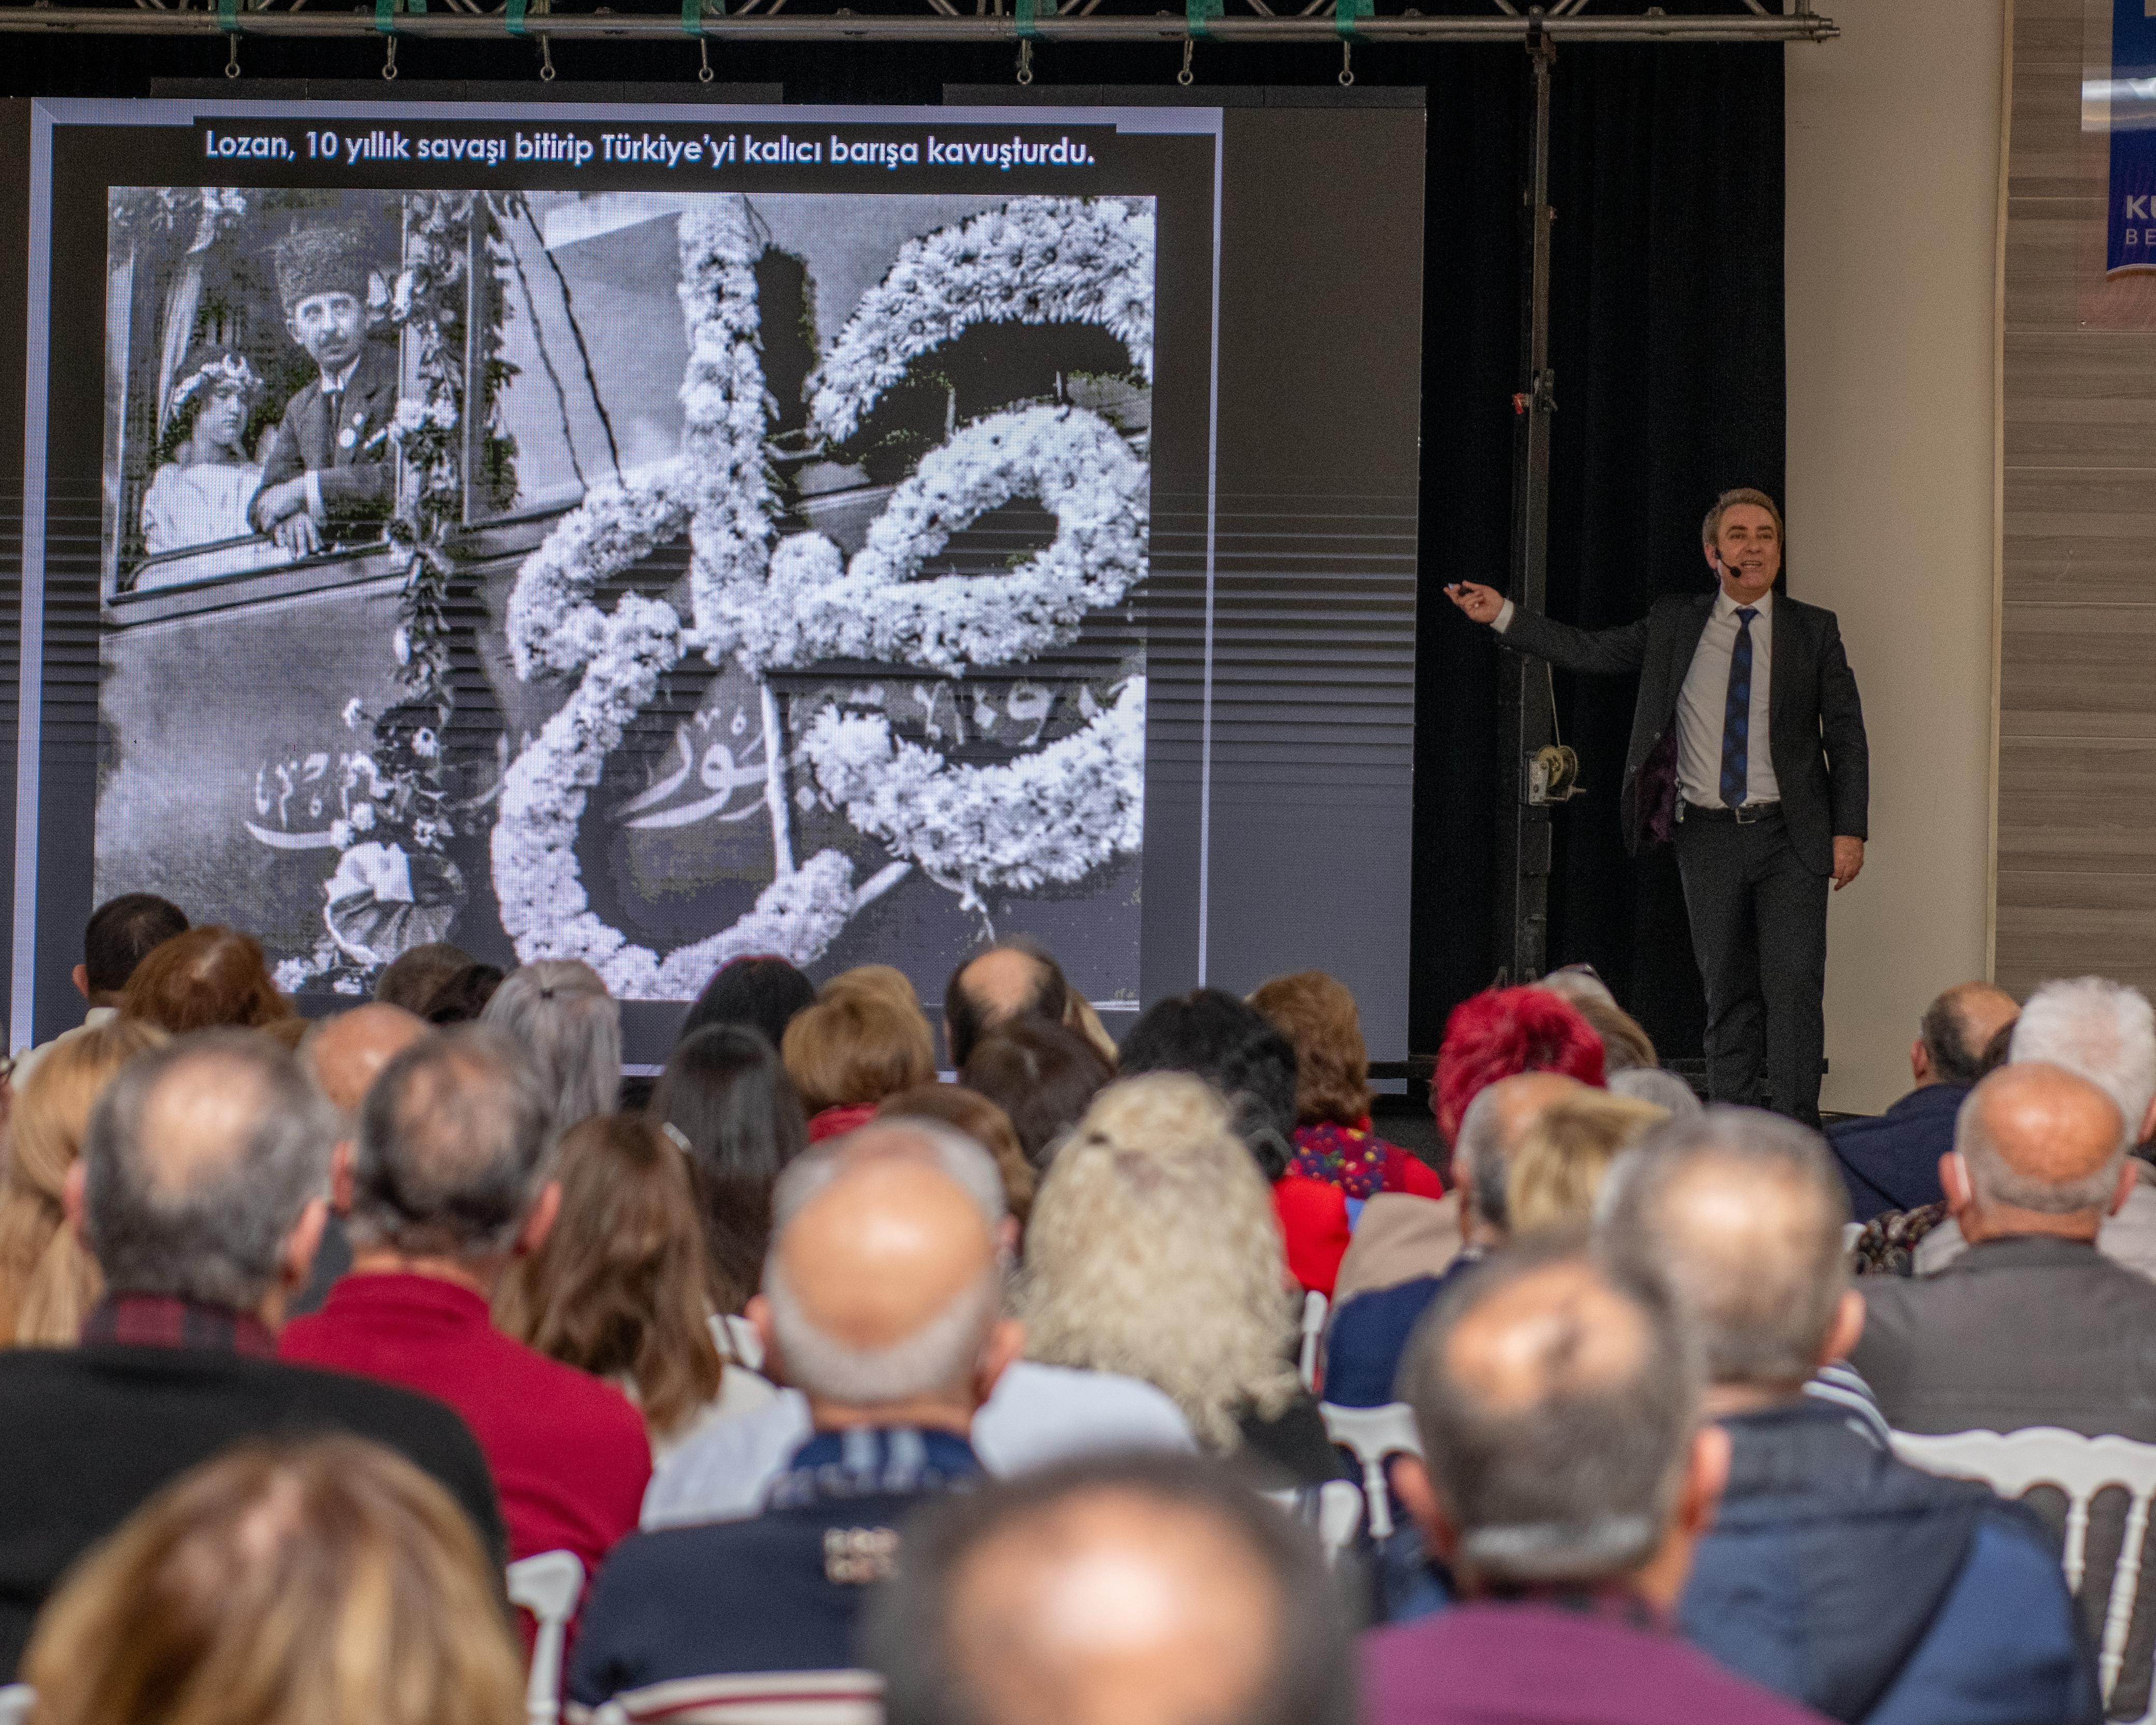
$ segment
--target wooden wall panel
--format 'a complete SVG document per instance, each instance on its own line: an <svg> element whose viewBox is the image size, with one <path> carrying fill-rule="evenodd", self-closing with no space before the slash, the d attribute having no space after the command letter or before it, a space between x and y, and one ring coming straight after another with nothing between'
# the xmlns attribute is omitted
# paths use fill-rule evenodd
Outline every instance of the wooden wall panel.
<svg viewBox="0 0 2156 1725"><path fill-rule="evenodd" d="M2015 0L2003 279L1999 678L1994 966L1999 982L2020 993L2050 977L2100 971L2156 992L2156 279L2102 284L2105 141L2080 127L2085 30L2108 28L2088 0ZM2110 313L2143 321L2145 328L2112 328L2086 317L2092 291Z"/></svg>

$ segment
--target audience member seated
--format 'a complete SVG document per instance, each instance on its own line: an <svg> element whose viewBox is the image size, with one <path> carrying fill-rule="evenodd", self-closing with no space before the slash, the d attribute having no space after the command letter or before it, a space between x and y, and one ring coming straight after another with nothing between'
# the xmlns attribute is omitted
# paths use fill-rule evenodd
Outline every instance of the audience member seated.
<svg viewBox="0 0 2156 1725"><path fill-rule="evenodd" d="M1003 1110L986 1097L963 1086L937 1083L917 1087L887 1097L879 1105L876 1118L900 1117L937 1120L956 1129L991 1154L1001 1178L1008 1212L1022 1238L1038 1184L1034 1170L1024 1156L1014 1127Z"/></svg>
<svg viewBox="0 0 2156 1725"><path fill-rule="evenodd" d="M560 1212L542 1245L513 1265L495 1292L492 1308L497 1326L549 1358L617 1384L642 1413L654 1457L664 1455L709 1418L749 1410L774 1393L760 1378L740 1373L732 1407L721 1398L721 1360L709 1322L703 1237L686 1159L659 1127L640 1115L593 1116L562 1137L553 1168L562 1192Z"/></svg>
<svg viewBox="0 0 2156 1725"><path fill-rule="evenodd" d="M1413 1154L1375 1136L1370 1117L1372 1096L1368 1081L1368 1062L1354 998L1347 987L1322 971L1306 971L1267 981L1249 999L1294 1046L1296 1073L1296 1120L1289 1172L1335 1185L1355 1208L1382 1192L1403 1192L1434 1199L1443 1196L1443 1184L1437 1174Z"/></svg>
<svg viewBox="0 0 2156 1725"><path fill-rule="evenodd" d="M289 1316L295 1318L320 1310L334 1283L352 1267L352 1255L346 1222L352 1200L351 1168L361 1103L376 1076L392 1058L427 1033L427 1025L408 1009L378 1000L315 1023L297 1050L302 1066L340 1122L339 1142L331 1164L331 1210L307 1286L290 1303Z"/></svg>
<svg viewBox="0 0 2156 1725"><path fill-rule="evenodd" d="M1551 1070L1594 1087L1605 1083L1604 1053L1599 1039L1573 1006L1546 988L1531 985L1482 992L1460 1003L1449 1015L1431 1088L1431 1105L1440 1133L1448 1145L1455 1143L1466 1109L1481 1091L1501 1079L1531 1071Z"/></svg>
<svg viewBox="0 0 2156 1725"><path fill-rule="evenodd" d="M1188 1460L1129 1458L1081 1464L942 1501L908 1526L903 1568L871 1600L864 1638L869 1664L884 1678L886 1725L1353 1725L1357 1715L1348 1614L1334 1580L1306 1532L1217 1470Z"/></svg>
<svg viewBox="0 0 2156 1725"><path fill-rule="evenodd" d="M1984 982L1959 983L1939 994L1925 1010L1908 1057L1915 1087L1881 1116L1845 1120L1835 1124L1827 1133L1845 1181L1854 1219L1866 1223L1881 1214L1943 1201L1938 1163L1952 1147L1954 1118L1962 1100L1981 1076L1984 1049L2002 1026L2013 1021L2019 1009L2010 995Z"/></svg>
<svg viewBox="0 0 2156 1725"><path fill-rule="evenodd" d="M485 1009L508 974L500 966L476 962L455 970L429 994L421 1015L431 1025L439 1027L483 1020Z"/></svg>
<svg viewBox="0 0 2156 1725"><path fill-rule="evenodd" d="M436 1400L380 1384L276 1362L274 1337L288 1296L303 1284L321 1229L336 1124L290 1055L258 1036L213 1032L137 1056L110 1084L95 1108L66 1200L109 1289L85 1322L80 1348L0 1350L0 1677L13 1672L35 1611L67 1567L171 1479L242 1437L339 1430L387 1443L443 1482L471 1518L493 1563L502 1558L501 1523L485 1461L463 1422Z"/></svg>
<svg viewBox="0 0 2156 1725"><path fill-rule="evenodd" d="M1189 1425L1174 1402L1152 1384L1112 1372L1018 1359L1000 1374L972 1423L972 1441L982 1464L991 1475L1010 1476L1086 1455L1132 1450L1189 1450L1196 1448ZM642 1524L646 1529L742 1517L757 1512L768 1489L812 1432L809 1402L798 1389L786 1389L773 1404L739 1418L716 1421L687 1441L660 1467L644 1500ZM1007 1256L1015 1240L1015 1226L1006 1213L1003 1180L991 1159L977 1144L938 1125L919 1118L880 1121L811 1153L820 1158L836 1157L848 1165L879 1158L910 1159L934 1168L967 1190ZM807 1189L797 1180L779 1189L802 1201Z"/></svg>
<svg viewBox="0 0 2156 1725"><path fill-rule="evenodd" d="M709 1295L714 1310L722 1315L739 1315L759 1285L770 1237L772 1192L778 1176L806 1146L806 1122L799 1098L773 1045L752 1025L712 1023L683 1036L669 1058L649 1106L651 1117L674 1133L685 1153L705 1235Z"/></svg>
<svg viewBox="0 0 2156 1725"><path fill-rule="evenodd" d="M1347 1195L1336 1183L1292 1172L1298 1068L1294 1045L1254 1006L1219 989L1201 988L1154 1003L1129 1033L1122 1051L1121 1072L1126 1077L1163 1071L1189 1073L1204 1080L1229 1104L1235 1131L1272 1188L1273 1201L1291 1274L1301 1287L1331 1296L1353 1230Z"/></svg>
<svg viewBox="0 0 2156 1725"><path fill-rule="evenodd" d="M870 1119L884 1097L935 1081L933 1038L926 1019L910 997L901 1002L891 990L847 979L842 973L788 1024L781 1050L783 1062L808 1114L808 1137L811 1143L850 1131Z"/></svg>
<svg viewBox="0 0 2156 1725"><path fill-rule="evenodd" d="M173 1035L218 1027L259 1028L293 1017L292 1007L274 985L260 943L252 937L219 925L192 928L161 943L141 960L122 991L121 1011L124 1017L150 1023Z"/></svg>
<svg viewBox="0 0 2156 1725"><path fill-rule="evenodd" d="M166 1725L214 1719L218 1725L519 1725L525 1715L522 1663L499 1604L500 1579L465 1517L436 1484L393 1453L356 1439L329 1437L295 1443L244 1445L192 1471L157 1493L72 1574L42 1614L23 1665L40 1725Z"/></svg>
<svg viewBox="0 0 2156 1725"><path fill-rule="evenodd" d="M485 1451L500 1491L514 1558L560 1548L575 1552L590 1570L634 1521L650 1467L643 1420L619 1389L542 1355L493 1327L489 1303L515 1256L542 1246L558 1213L561 1189L549 1177L549 1096L505 1037L482 1024L434 1032L393 1058L369 1090L362 1109L348 1223L355 1262L319 1312L286 1327L279 1350L285 1358L397 1383L438 1398L462 1414Z"/></svg>
<svg viewBox="0 0 2156 1725"><path fill-rule="evenodd" d="M997 1218L937 1159L987 1160L977 1146L928 1122L906 1121L865 1130L927 1150L929 1154L845 1156L840 1145L804 1154L781 1177L777 1203L780 1222L762 1291L750 1309L779 1372L806 1396L813 1429L752 1519L635 1534L613 1553L590 1594L571 1667L570 1695L586 1707L619 1699L634 1712L641 1692L664 1682L670 1710L695 1700L777 1698L798 1685L752 1691L723 1681L708 1694L682 1680L817 1671L839 1693L856 1665L855 1625L870 1585L888 1576L898 1558L898 1523L925 1495L970 1486L982 1470L968 1438L975 1412L1021 1344L1019 1327L1002 1316L1005 1277ZM863 1683L859 1719L873 1720L872 1684Z"/></svg>
<svg viewBox="0 0 2156 1725"><path fill-rule="evenodd" d="M980 952L954 971L946 988L943 1024L945 1044L953 1070L964 1068L981 1038L995 1027L1030 1014L1086 1034L1072 1014L1078 999L1055 960L1035 942L1022 936L998 942Z"/></svg>
<svg viewBox="0 0 2156 1725"><path fill-rule="evenodd" d="M1003 1108L1018 1137L1023 1152L1036 1173L1045 1173L1057 1145L1083 1115L1095 1096L1115 1076L1112 1065L1080 1033L1034 1014L1001 1022L978 1039L959 1074L962 1083Z"/></svg>
<svg viewBox="0 0 2156 1725"><path fill-rule="evenodd" d="M815 1000L815 985L788 961L775 956L753 956L731 959L715 973L685 1018L677 1040L685 1040L699 1029L717 1026L743 1026L757 1029L776 1050L793 1017Z"/></svg>
<svg viewBox="0 0 2156 1725"><path fill-rule="evenodd" d="M1591 1221L1603 1183L1619 1156L1670 1117L1652 1104L1583 1089L1557 1099L1533 1114L1506 1163L1505 1224L1512 1238L1524 1239L1545 1231L1585 1229Z"/></svg>
<svg viewBox="0 0 2156 1725"><path fill-rule="evenodd" d="M447 942L429 942L410 947L388 964L376 980L372 998L375 1002L397 1007L424 1019L440 989L450 978L475 963L470 955Z"/></svg>
<svg viewBox="0 0 2156 1725"><path fill-rule="evenodd" d="M1450 1567L1464 1602L1437 1615L1375 1632L1364 1645L1364 1718L1372 1725L1662 1724L1712 1719L1718 1725L1790 1725L1819 1717L1717 1666L1667 1628L1728 1468L1729 1439L1717 1426L1701 1426L1699 1352L1659 1280L1570 1249L1516 1247L1452 1291L1418 1333L1404 1374L1427 1462L1402 1457L1394 1477L1434 1556Z"/></svg>
<svg viewBox="0 0 2156 1725"><path fill-rule="evenodd" d="M167 1041L163 1033L146 1024L110 1019L54 1040L15 1100L8 1122L6 1153L0 1156L0 1345L72 1346L78 1341L84 1318L105 1291L98 1266L65 1217L65 1192L95 1102L113 1076L128 1060Z"/></svg>
<svg viewBox="0 0 2156 1725"><path fill-rule="evenodd" d="M1533 1071L1502 1078L1481 1090L1467 1106L1455 1137L1454 1173L1460 1194L1460 1247L1455 1257L1427 1273L1348 1301L1335 1312L1327 1341L1323 1381L1326 1400L1346 1406L1376 1406L1394 1401L1398 1368L1415 1327L1435 1301L1460 1275L1510 1238L1507 1199L1510 1163L1542 1111L1584 1094L1585 1086L1555 1072Z"/></svg>
<svg viewBox="0 0 2156 1725"><path fill-rule="evenodd" d="M1663 1131L1619 1170L1603 1225L1606 1246L1626 1262L1666 1274L1700 1330L1710 1383L1705 1405L1731 1440L1731 1470L1712 1529L1700 1544L1679 1612L1686 1635L1722 1664L1846 1724L1964 1725L1969 1720L2095 1722L2102 1714L2095 1675L2050 1534L2032 1512L1975 1483L1937 1477L1897 1461L1881 1436L1804 1391L1813 1373L1846 1355L1864 1322L1864 1301L1851 1288L1841 1234L1848 1209L1840 1173L1816 1136L1799 1124L1758 1111L1722 1108Z"/></svg>
<svg viewBox="0 0 2156 1725"><path fill-rule="evenodd" d="M2077 1074L2106 1091L2122 1110L2138 1147L2156 1137L2156 1012L2138 989L2098 978L2046 983L2034 993L2019 1019L2013 1020L2004 1060L2045 1061ZM2134 1187L2121 1209L2104 1219L2097 1237L2098 1250L2125 1266L2156 1279L2156 1170L2138 1151L2128 1163L2134 1176ZM1948 1215L1916 1238L1910 1257L1910 1272L1923 1276L1943 1268L1964 1250L1966 1243L1957 1223Z"/></svg>
<svg viewBox="0 0 2156 1725"><path fill-rule="evenodd" d="M85 927L83 962L74 968L70 981L86 1004L83 1024L21 1053L15 1061L7 1081L18 1096L40 1060L54 1045L118 1017L124 990L142 959L162 942L188 930L188 918L177 906L153 894L122 894L96 908Z"/></svg>
<svg viewBox="0 0 2156 1725"><path fill-rule="evenodd" d="M1218 1455L1247 1455L1265 1486L1317 1484L1341 1474L1340 1463L1294 1370L1299 1301L1287 1290L1281 1244L1262 1182L1218 1092L1185 1075L1164 1072L1123 1080L1103 1091L1053 1163L1034 1206L1017 1309L1026 1327L1029 1359L1141 1377L1175 1400L1202 1445Z"/></svg>
<svg viewBox="0 0 2156 1725"><path fill-rule="evenodd" d="M1544 978L1537 985L1560 996L1578 1013L1604 1044L1605 1078L1613 1078L1622 1071L1659 1070L1659 1056L1644 1027L1623 1009L1603 979L1589 966L1565 967Z"/></svg>
<svg viewBox="0 0 2156 1725"><path fill-rule="evenodd" d="M1703 1104L1688 1083L1676 1073L1658 1067L1635 1066L1614 1072L1607 1078L1607 1086L1612 1094L1625 1096L1656 1106L1673 1118L1689 1118L1703 1111Z"/></svg>
<svg viewBox="0 0 2156 1725"><path fill-rule="evenodd" d="M2156 1442L2156 1388L2146 1337L2156 1330L2156 1285L2105 1258L2094 1245L2101 1220L2133 1189L2119 1106L2098 1086L2053 1064L2016 1061L1985 1077L1962 1104L1954 1147L1941 1168L1948 1204L1970 1246L1943 1272L1920 1279L1865 1278L1867 1322L1851 1357L1895 1429L1931 1433L2046 1425Z"/></svg>
<svg viewBox="0 0 2156 1725"><path fill-rule="evenodd" d="M588 1117L614 1111L622 1085L620 1009L594 969L579 961L549 960L521 966L509 975L490 999L479 1019L514 1044L538 1080L554 1132L562 1133Z"/></svg>

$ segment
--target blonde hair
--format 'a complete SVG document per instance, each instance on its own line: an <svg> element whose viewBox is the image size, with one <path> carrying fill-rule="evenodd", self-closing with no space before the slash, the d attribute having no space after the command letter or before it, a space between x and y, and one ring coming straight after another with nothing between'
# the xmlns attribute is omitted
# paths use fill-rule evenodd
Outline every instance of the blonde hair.
<svg viewBox="0 0 2156 1725"><path fill-rule="evenodd" d="M1589 1223L1603 1181L1618 1155L1669 1117L1667 1111L1651 1103L1597 1090L1585 1090L1564 1096L1539 1111L1524 1132L1507 1165L1506 1204L1508 1231L1514 1239L1547 1230L1584 1227Z"/></svg>
<svg viewBox="0 0 2156 1725"><path fill-rule="evenodd" d="M65 1222L62 1195L69 1172L78 1158L90 1114L108 1081L131 1058L165 1044L167 1034L151 1024L121 1019L72 1034L54 1044L39 1059L15 1100L9 1126L10 1150L0 1170L0 1344L71 1346L78 1341L83 1318L104 1291L98 1266Z"/></svg>
<svg viewBox="0 0 2156 1725"><path fill-rule="evenodd" d="M486 1558L469 1522L442 1489L403 1459L372 1444L342 1435L286 1445L252 1443L228 1451L164 1487L74 1570L40 1615L22 1666L39 1725L516 1725L523 1716L522 1664Z"/></svg>
<svg viewBox="0 0 2156 1725"><path fill-rule="evenodd" d="M1040 1362L1122 1373L1152 1382L1178 1404L1202 1444L1223 1454L1238 1448L1241 1415L1277 1416L1300 1389L1288 1357L1295 1321L1270 1188L1235 1133L1228 1108L1206 1083L1187 1074L1159 1072L1117 1082L1101 1091L1052 1163L1032 1209L1017 1312L1026 1329L1028 1356Z"/></svg>
<svg viewBox="0 0 2156 1725"><path fill-rule="evenodd" d="M886 979L871 974L889 967L865 967L834 979L813 1004L795 1015L785 1029L781 1048L782 1060L811 1116L833 1106L876 1104L887 1096L935 1081L934 1036L908 984L903 1002Z"/></svg>

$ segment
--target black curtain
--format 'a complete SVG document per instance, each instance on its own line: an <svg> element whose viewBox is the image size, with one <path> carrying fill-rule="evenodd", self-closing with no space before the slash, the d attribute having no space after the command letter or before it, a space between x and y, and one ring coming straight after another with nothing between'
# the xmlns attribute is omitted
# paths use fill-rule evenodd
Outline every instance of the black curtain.
<svg viewBox="0 0 2156 1725"><path fill-rule="evenodd" d="M1712 580L1697 547L1699 520L1717 490L1750 483L1780 496L1784 474L1783 51L1775 46L1599 44L1564 49L1555 64L1552 187L1557 210L1551 344L1557 381L1548 603L1553 616L1594 627L1630 621L1664 592L1704 591ZM1433 1052L1452 1004L1488 983L1495 968L1491 870L1497 789L1495 642L1453 609L1439 588L1460 578L1505 584L1511 527L1514 392L1520 380L1522 195L1531 85L1518 47L1364 46L1353 57L1363 84L1421 86L1428 101L1421 547L1411 1046ZM1589 794L1558 814L1550 910L1551 962L1591 961L1671 1056L1697 1054L1703 1014L1674 865L1666 851L1635 860L1624 856L1614 815L1634 692L1630 680L1559 677L1556 687L1563 734L1579 752ZM414 94L418 80L525 79L535 102L577 83L685 81L698 64L692 44L565 43L555 56L560 81L539 84L537 46L405 42L398 87L379 83L382 49L372 41L244 40L242 79L225 85L222 42L9 37L0 87L7 95L144 95L154 79L215 79L218 94L262 94L259 79L365 79L386 95ZM714 69L727 82L782 83L793 102L935 103L946 84L998 83L1014 70L1009 47L778 44L713 48ZM1035 50L1036 92L1062 85L1174 86L1179 47L1051 44ZM1213 84L1336 86L1337 49L1204 45L1196 50L1194 96ZM1284 336L1313 319L1353 315L1353 305L1281 307Z"/></svg>

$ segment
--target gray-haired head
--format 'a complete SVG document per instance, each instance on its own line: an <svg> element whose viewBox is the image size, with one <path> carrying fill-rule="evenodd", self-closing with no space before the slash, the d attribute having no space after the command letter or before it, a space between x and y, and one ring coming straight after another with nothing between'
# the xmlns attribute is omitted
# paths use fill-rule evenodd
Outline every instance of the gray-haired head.
<svg viewBox="0 0 2156 1725"><path fill-rule="evenodd" d="M619 1105L622 1072L620 1009L598 973L580 961L548 960L521 966L503 980L481 1013L480 1022L499 1030L522 1051L548 1098L556 1129L562 1132L593 1115L613 1111Z"/></svg>
<svg viewBox="0 0 2156 1725"><path fill-rule="evenodd" d="M2093 976L2045 983L2029 998L2015 1023L2008 1055L2010 1062L2041 1061L2077 1074L2107 1091L2120 1109L2129 1139L2138 1138L2156 1088L2156 1013L2140 989Z"/></svg>
<svg viewBox="0 0 2156 1725"><path fill-rule="evenodd" d="M406 1255L483 1259L509 1252L548 1175L554 1137L547 1096L516 1045L485 1025L463 1024L429 1034L398 1054L382 1070L362 1101L353 1167L354 1199L347 1225L355 1247L392 1247Z"/></svg>
<svg viewBox="0 0 2156 1725"><path fill-rule="evenodd" d="M1640 1066L1624 1069L1609 1075L1606 1086L1611 1093L1650 1103L1666 1111L1676 1121L1698 1117L1703 1111L1703 1105L1690 1085L1676 1073L1661 1067Z"/></svg>
<svg viewBox="0 0 2156 1725"><path fill-rule="evenodd" d="M1697 1348L1672 1295L1657 1276L1572 1244L1512 1247L1459 1282L1418 1325L1402 1367L1405 1397L1414 1408L1431 1482L1458 1537L1457 1566L1473 1585L1602 1581L1635 1570L1660 1548L1671 1526L1698 1416L1702 1378Z"/></svg>
<svg viewBox="0 0 2156 1725"><path fill-rule="evenodd" d="M939 1122L895 1117L808 1149L782 1173L773 1194L774 1230L762 1285L778 1352L788 1380L808 1395L844 1406L866 1407L958 1392L972 1380L1005 1300L1006 1266L999 1233L1005 1213L1001 1178L990 1155L971 1140ZM887 1224L904 1210L912 1236L890 1226L862 1228L859 1211L880 1204Z"/></svg>
<svg viewBox="0 0 2156 1725"><path fill-rule="evenodd" d="M1711 1381L1795 1392L1819 1365L1849 1280L1841 1233L1850 1214L1845 1189L1824 1141L1804 1126L1761 1110L1718 1106L1660 1127L1616 1165L1602 1194L1598 1231L1613 1257L1666 1275L1697 1327Z"/></svg>
<svg viewBox="0 0 2156 1725"><path fill-rule="evenodd" d="M289 1052L256 1032L217 1030L187 1035L127 1064L108 1085L90 1115L83 1145L86 1240L113 1292L170 1295L248 1312L256 1309L280 1279L285 1245L311 1199L325 1197L337 1121Z"/></svg>
<svg viewBox="0 0 2156 1725"><path fill-rule="evenodd" d="M1462 1117L1455 1146L1455 1161L1471 1191L1475 1215L1489 1229L1501 1233L1509 1228L1507 1189L1509 1161L1537 1115L1552 1102L1581 1086L1563 1074L1528 1070L1496 1081L1479 1091Z"/></svg>
<svg viewBox="0 0 2156 1725"><path fill-rule="evenodd" d="M1964 1101L1957 1115L1955 1145L1979 1202L2056 1216L2107 1212L2116 1193L2129 1137L2116 1095L2091 1077L2061 1065L2017 1059L1984 1078Z"/></svg>

